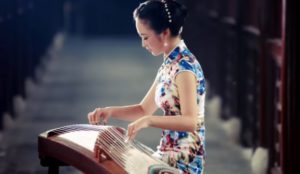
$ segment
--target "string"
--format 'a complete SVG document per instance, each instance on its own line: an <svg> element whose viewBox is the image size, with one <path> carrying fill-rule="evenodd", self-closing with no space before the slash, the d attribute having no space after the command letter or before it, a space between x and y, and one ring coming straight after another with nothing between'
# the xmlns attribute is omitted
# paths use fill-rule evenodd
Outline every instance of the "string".
<svg viewBox="0 0 300 174"><path fill-rule="evenodd" d="M79 124L77 125L65 126L52 131L50 132L58 134L63 133L74 131L87 130L87 131L92 130L98 131L100 132L107 131L105 130L112 127L110 126L99 126L93 125ZM134 141L134 145L130 143L130 146L133 147L137 148L143 152L151 156L153 152L149 151L151 150L146 149L147 147L138 142ZM125 141L125 137L122 135L121 135L120 131L119 131L115 129L109 129L113 131L114 131L115 134L119 136L115 138L120 138ZM126 146L127 145L122 142L120 143L124 146ZM104 128L106 129L103 129Z"/></svg>
<svg viewBox="0 0 300 174"><path fill-rule="evenodd" d="M97 126L97 128L95 125L91 125L77 124L79 125L74 125L61 127L54 130L48 132L48 134L51 133L57 134L61 134L74 131L86 130L103 131L103 128L107 128L111 126L99 126L101 127Z"/></svg>
<svg viewBox="0 0 300 174"><path fill-rule="evenodd" d="M167 164L166 164L160 160L156 158L153 158L152 156L152 152L151 154L150 150L146 150L145 147L140 144L134 143L129 143L122 146L127 147L128 144L131 148L131 149L135 149L141 152L142 154L143 152L147 155L153 160L151 161L154 161L159 164L163 164L167 166ZM124 141L124 136L121 135L120 132L115 129L111 128L109 128L108 131L113 131L112 133L113 137L115 135L119 136L114 138L114 139L118 139L116 140L123 139ZM134 161L130 161L130 163L134 163ZM123 143L121 140L121 144Z"/></svg>
<svg viewBox="0 0 300 174"><path fill-rule="evenodd" d="M128 146L124 142L117 138L111 130L115 130L112 128L109 129L108 128L106 133L105 131L103 134L104 135L99 137L104 138L104 141L100 141L99 138L96 143L97 144L103 144L108 146L110 146L106 148L108 149L112 149L114 147L115 149L112 150L116 151L108 151L108 156L109 154L114 155L118 155L113 153L117 152L123 156L124 152L128 152L124 149L128 149ZM132 165L133 166L131 161L128 161L130 165ZM121 164L125 164L124 161L121 161ZM111 142L111 144L106 143L108 142ZM105 141L106 139L109 141ZM123 140L123 137L122 138Z"/></svg>
<svg viewBox="0 0 300 174"><path fill-rule="evenodd" d="M98 146L102 150L110 157L119 165L124 168L129 165L133 168L140 167L135 165L134 161L126 157L126 153L130 150L135 150L145 154L149 156L154 161L159 164L167 164L162 161L156 158L152 157L152 151L146 148L148 147L139 142L134 140L133 141L125 142L125 139L128 137L123 133L127 130L122 129L118 127L99 125L76 124L76 125L63 126L54 130L49 131L48 133L61 134L69 132L78 131L98 131L99 133L97 140L96 138L95 146Z"/></svg>
<svg viewBox="0 0 300 174"><path fill-rule="evenodd" d="M66 126L58 128L55 130L50 131L49 133L60 134L61 134L74 131L80 131L85 130L89 131L92 130L99 131L99 133L104 133L110 126L101 126L91 125L77 124L79 125L74 125ZM124 162L124 157L123 157L119 159L118 157L119 156L110 152L112 151L105 150L110 148L109 144L105 143L107 144L103 144L105 148L101 149L107 152L106 153L116 160L120 164L122 165ZM118 150L119 153L122 153L120 152L122 151ZM97 144L99 144L98 142Z"/></svg>

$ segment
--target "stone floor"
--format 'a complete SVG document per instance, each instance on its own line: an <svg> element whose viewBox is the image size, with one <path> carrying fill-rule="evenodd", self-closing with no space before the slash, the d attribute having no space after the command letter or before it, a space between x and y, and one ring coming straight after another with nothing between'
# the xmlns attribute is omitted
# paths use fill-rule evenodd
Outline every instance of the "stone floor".
<svg viewBox="0 0 300 174"><path fill-rule="evenodd" d="M4 147L4 151L0 158L0 173L7 174L42 174L47 173L46 168L40 166L37 150L37 137L40 133L49 129L71 124L80 123L87 123L86 114L98 106L121 105L133 104L139 102L146 93L154 78L161 61L161 57L154 57L144 50L140 45L140 41L130 38L101 38L87 39L76 37L68 37L65 42L62 48L59 52L54 52L47 60L40 76L40 81L37 86L29 90L29 97L26 101L26 108L18 117L11 128L5 130L1 146ZM248 162L242 156L241 149L229 141L221 127L216 115L208 114L213 112L208 111L206 116L207 140L207 151L206 174L246 174L250 173ZM155 149L160 137L160 130L149 128L140 132L137 138L139 140L151 148ZM60 169L60 173L67 174L75 174L80 172L72 167L64 167ZM111 120L109 124L126 127L128 123L116 120ZM211 104L208 98L207 105ZM156 114L161 114L160 110Z"/></svg>

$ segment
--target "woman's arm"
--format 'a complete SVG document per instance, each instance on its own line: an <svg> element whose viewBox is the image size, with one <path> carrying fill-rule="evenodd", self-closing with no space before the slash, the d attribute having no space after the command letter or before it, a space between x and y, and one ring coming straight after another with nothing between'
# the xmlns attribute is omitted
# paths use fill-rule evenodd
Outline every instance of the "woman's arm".
<svg viewBox="0 0 300 174"><path fill-rule="evenodd" d="M197 122L197 116L198 110L197 103L196 78L194 74L187 72L182 72L177 75L175 80L178 90L180 100L181 114L183 115L171 116L149 116L143 117L130 124L128 127L128 133L129 139L133 139L138 131L141 129L149 126L164 129L180 131L192 131L196 130Z"/></svg>

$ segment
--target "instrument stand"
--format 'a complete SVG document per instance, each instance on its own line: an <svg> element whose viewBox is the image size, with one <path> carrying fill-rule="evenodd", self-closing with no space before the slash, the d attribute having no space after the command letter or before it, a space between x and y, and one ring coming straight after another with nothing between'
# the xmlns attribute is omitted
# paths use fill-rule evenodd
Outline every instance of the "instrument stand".
<svg viewBox="0 0 300 174"><path fill-rule="evenodd" d="M59 166L68 166L68 165L64 163L57 160L57 159L46 157L48 158L41 158L40 162L42 166L47 167L48 167L48 174L59 174Z"/></svg>

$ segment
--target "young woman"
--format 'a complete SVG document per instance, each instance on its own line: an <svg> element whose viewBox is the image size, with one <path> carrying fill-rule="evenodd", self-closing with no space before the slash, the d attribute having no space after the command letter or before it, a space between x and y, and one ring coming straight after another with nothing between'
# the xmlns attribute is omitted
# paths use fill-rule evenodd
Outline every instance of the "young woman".
<svg viewBox="0 0 300 174"><path fill-rule="evenodd" d="M202 69L196 58L188 49L181 36L184 22L187 15L187 10L183 5L173 0L148 0L137 7L134 11L134 16L137 32L142 40L142 46L155 56L163 54L162 64L152 85L142 101L138 104L125 106L113 106L101 108L97 108L88 114L88 119L91 124L96 124L102 121L106 123L111 116L115 118L132 121L128 126L128 140L134 139L138 132L142 129L148 127L162 128L162 136L157 151L152 155L179 169L184 173L193 173L202 174L204 170L205 144L204 110L205 92L205 81ZM164 112L164 116L158 116L152 115L159 106Z"/></svg>

